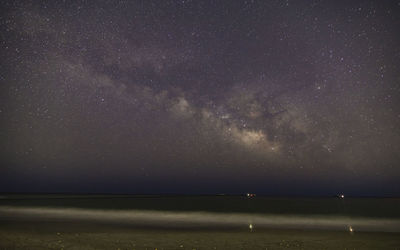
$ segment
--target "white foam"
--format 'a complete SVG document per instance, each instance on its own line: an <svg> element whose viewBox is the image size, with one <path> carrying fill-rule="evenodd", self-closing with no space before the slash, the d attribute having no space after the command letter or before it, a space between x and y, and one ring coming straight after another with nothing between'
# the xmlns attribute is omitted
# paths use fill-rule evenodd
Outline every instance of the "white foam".
<svg viewBox="0 0 400 250"><path fill-rule="evenodd" d="M372 218L354 218L339 216L312 216L290 215L273 215L232 213L188 212L154 211L142 210L106 210L71 208L21 207L0 206L0 218L26 218L68 220L97 221L137 225L150 225L168 227L188 226L193 227L215 226L238 227L248 228L251 223L252 229L263 228L302 229L348 230L351 228L356 231L400 232L400 219Z"/></svg>

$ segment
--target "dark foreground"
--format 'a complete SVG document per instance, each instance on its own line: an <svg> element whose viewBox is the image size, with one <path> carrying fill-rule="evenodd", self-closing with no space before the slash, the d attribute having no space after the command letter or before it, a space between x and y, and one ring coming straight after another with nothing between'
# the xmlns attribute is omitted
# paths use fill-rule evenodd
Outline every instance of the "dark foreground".
<svg viewBox="0 0 400 250"><path fill-rule="evenodd" d="M239 230L194 230L141 229L130 227L124 227L113 225L58 222L14 222L0 223L0 249L7 249L400 249L400 237L398 233L359 232L351 233L342 231L282 230L270 229L249 231Z"/></svg>

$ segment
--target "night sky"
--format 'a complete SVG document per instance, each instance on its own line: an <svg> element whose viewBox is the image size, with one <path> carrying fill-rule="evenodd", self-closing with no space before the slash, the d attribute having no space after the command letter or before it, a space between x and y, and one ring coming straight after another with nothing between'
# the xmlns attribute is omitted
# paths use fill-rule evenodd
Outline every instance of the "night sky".
<svg viewBox="0 0 400 250"><path fill-rule="evenodd" d="M9 192L156 193L210 194L251 192L268 195L333 195L338 194L391 196L400 193L400 1L283 1L188 1L147 1L1 1L0 9L0 192Z"/></svg>

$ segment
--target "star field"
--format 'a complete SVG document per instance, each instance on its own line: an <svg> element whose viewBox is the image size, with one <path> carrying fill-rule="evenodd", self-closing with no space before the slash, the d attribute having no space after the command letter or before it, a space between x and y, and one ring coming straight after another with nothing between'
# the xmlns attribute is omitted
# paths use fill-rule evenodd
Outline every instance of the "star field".
<svg viewBox="0 0 400 250"><path fill-rule="evenodd" d="M400 129L400 35L400 1L181 1L3 1L0 6L0 38L1 44L0 85L0 191L67 192L182 193L239 193L331 195L344 192L356 195L399 195Z"/></svg>

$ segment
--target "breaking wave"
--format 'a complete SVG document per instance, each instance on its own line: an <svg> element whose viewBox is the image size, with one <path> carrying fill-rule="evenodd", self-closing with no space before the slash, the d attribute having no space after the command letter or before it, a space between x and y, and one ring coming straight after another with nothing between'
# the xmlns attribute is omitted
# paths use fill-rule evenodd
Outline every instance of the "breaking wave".
<svg viewBox="0 0 400 250"><path fill-rule="evenodd" d="M203 228L207 227L214 228L222 227L235 228L247 228L251 230L255 230L265 228L288 229L313 229L359 231L392 232L400 232L400 219L366 218L354 218L339 216L326 216L280 215L268 214L270 215L238 213L187 212L156 211L140 210L105 210L73 208L22 207L0 206L0 219L16 220L21 219L25 220L30 219L44 221L48 220L67 221L72 221L76 220L88 222L93 222L114 223L122 225L147 226L169 228L189 227L192 228Z"/></svg>

